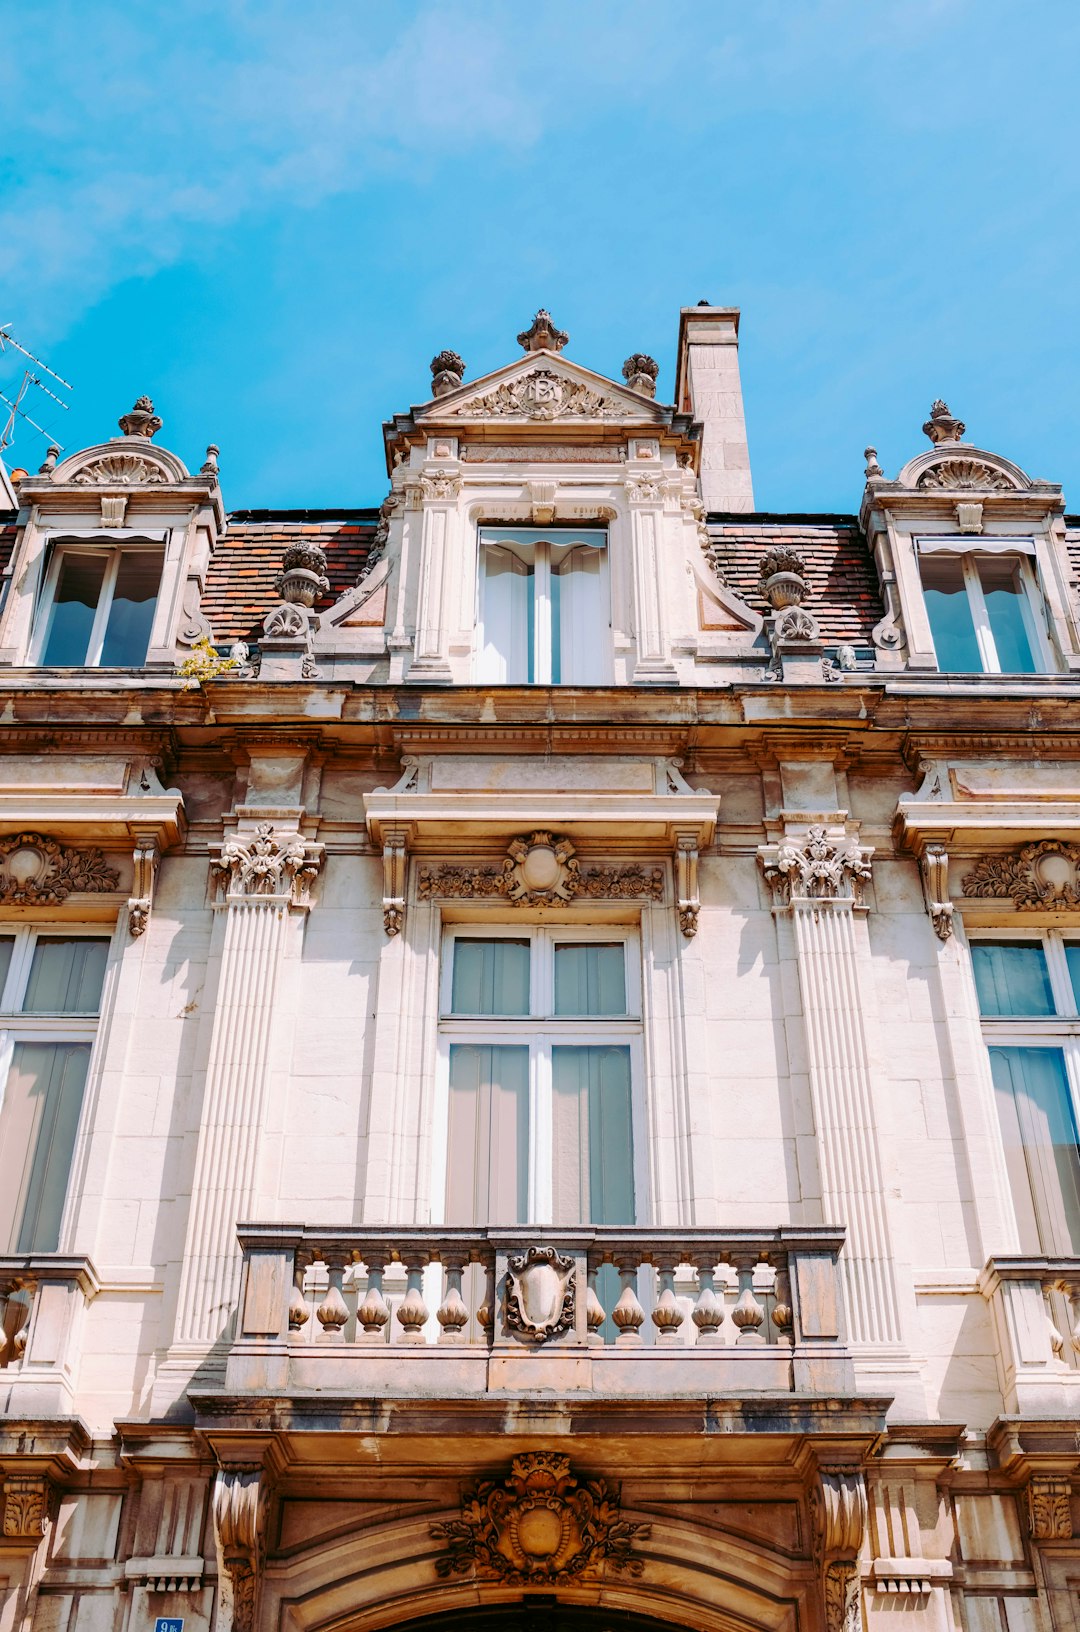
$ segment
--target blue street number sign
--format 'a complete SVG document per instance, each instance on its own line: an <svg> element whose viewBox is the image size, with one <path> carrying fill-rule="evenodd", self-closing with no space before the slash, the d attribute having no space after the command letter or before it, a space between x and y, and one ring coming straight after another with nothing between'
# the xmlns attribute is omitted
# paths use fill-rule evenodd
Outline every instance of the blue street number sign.
<svg viewBox="0 0 1080 1632"><path fill-rule="evenodd" d="M183 1632L184 1624L183 1618L157 1617L155 1623L155 1632Z"/></svg>

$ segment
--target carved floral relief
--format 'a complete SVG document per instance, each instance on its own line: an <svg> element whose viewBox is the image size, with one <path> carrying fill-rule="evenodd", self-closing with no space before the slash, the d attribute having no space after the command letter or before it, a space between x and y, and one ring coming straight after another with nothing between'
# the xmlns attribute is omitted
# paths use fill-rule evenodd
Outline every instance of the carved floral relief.
<svg viewBox="0 0 1080 1632"><path fill-rule="evenodd" d="M575 898L642 899L662 900L665 878L661 867L646 869L639 866L581 868L572 843L545 830L512 841L501 866L454 864L420 868L418 888L420 899L461 899L503 897L515 906L564 906Z"/></svg>
<svg viewBox="0 0 1080 1632"><path fill-rule="evenodd" d="M431 1526L432 1538L447 1543L447 1550L435 1563L439 1577L469 1574L515 1586L557 1585L596 1579L604 1566L637 1577L643 1573L644 1561L632 1554L632 1544L651 1535L651 1525L630 1523L622 1517L617 1491L603 1479L580 1479L571 1472L570 1458L562 1454L539 1450L514 1457L509 1474L501 1480L483 1481L462 1499L461 1518Z"/></svg>
<svg viewBox="0 0 1080 1632"><path fill-rule="evenodd" d="M67 847L48 837L34 832L25 832L0 839L0 904L60 904L75 892L98 893L117 889L119 874L107 865L104 855L98 848L78 849Z"/></svg>
<svg viewBox="0 0 1080 1632"><path fill-rule="evenodd" d="M970 898L1011 898L1018 910L1061 909L1080 909L1080 846L1064 840L1044 840L1026 846L1016 853L984 857L962 880L963 895Z"/></svg>

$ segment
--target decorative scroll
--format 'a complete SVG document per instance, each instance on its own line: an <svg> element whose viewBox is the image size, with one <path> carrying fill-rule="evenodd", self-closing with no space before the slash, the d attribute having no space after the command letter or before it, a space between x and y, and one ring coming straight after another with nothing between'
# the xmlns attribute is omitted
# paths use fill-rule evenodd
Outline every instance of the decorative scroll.
<svg viewBox="0 0 1080 1632"><path fill-rule="evenodd" d="M561 1254L553 1247L531 1246L526 1252L511 1256L508 1262L506 1303L506 1325L509 1330L531 1341L540 1342L572 1329L575 1318L574 1260Z"/></svg>
<svg viewBox="0 0 1080 1632"><path fill-rule="evenodd" d="M637 866L582 869L571 841L542 830L512 841L501 867L447 864L421 868L417 887L421 899L466 899L501 897L516 906L564 906L577 897L600 899L663 899L664 870Z"/></svg>
<svg viewBox="0 0 1080 1632"><path fill-rule="evenodd" d="M1016 853L983 858L962 880L963 895L970 898L1011 898L1017 910L1064 909L1080 909L1080 846L1067 841L1045 840L1026 846Z"/></svg>
<svg viewBox="0 0 1080 1632"><path fill-rule="evenodd" d="M213 1513L217 1541L225 1569L231 1579L233 1598L232 1632L252 1632L256 1622L256 1602L264 1541L265 1504L261 1470L257 1469L219 1470L213 1492Z"/></svg>
<svg viewBox="0 0 1080 1632"><path fill-rule="evenodd" d="M822 1470L819 1483L811 1492L811 1524L813 1551L822 1571L826 1632L859 1632L859 1557L867 1515L867 1496L863 1476L856 1470L843 1469L834 1471Z"/></svg>
<svg viewBox="0 0 1080 1632"><path fill-rule="evenodd" d="M119 874L109 867L100 849L79 850L65 846L50 838L34 832L24 832L0 840L0 904L9 905L59 904L74 892L98 893L116 890L119 880Z"/></svg>
<svg viewBox="0 0 1080 1632"><path fill-rule="evenodd" d="M949 862L947 853L942 845L935 843L928 843L920 860L920 866L926 905L936 936L943 941L948 940L953 931L953 906L949 896L948 874Z"/></svg>
<svg viewBox="0 0 1080 1632"><path fill-rule="evenodd" d="M447 1542L447 1552L436 1560L436 1572L442 1578L474 1572L478 1579L497 1580L511 1586L562 1585L597 1579L603 1565L638 1578L643 1572L643 1560L632 1555L633 1542L648 1539L652 1526L623 1520L617 1492L604 1479L580 1480L572 1474L568 1455L544 1451L515 1456L508 1476L501 1481L484 1481L463 1497L461 1519L431 1526L432 1539Z"/></svg>

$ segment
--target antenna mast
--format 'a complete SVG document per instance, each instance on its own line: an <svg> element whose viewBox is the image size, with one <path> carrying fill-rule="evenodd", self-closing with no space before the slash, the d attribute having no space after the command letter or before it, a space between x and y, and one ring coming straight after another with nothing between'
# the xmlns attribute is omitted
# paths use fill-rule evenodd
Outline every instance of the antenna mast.
<svg viewBox="0 0 1080 1632"><path fill-rule="evenodd" d="M52 440L52 434L20 406L32 386L67 412L71 405L44 383L37 370L41 370L66 391L73 390L71 385L18 341L7 324L0 324L0 354L9 347L23 355L34 367L24 369L22 381L13 399L0 391L0 400L9 410L6 421L0 431L0 456L14 440L17 419L22 419L35 431ZM58 451L63 451L63 446L57 442Z"/></svg>

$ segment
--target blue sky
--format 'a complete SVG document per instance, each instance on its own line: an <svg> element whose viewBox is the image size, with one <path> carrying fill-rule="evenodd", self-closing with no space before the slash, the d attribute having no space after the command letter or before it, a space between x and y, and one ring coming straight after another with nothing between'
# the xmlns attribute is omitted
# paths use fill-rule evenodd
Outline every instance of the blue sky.
<svg viewBox="0 0 1080 1632"><path fill-rule="evenodd" d="M1065 486L1071 508L1080 508L1080 439L1077 435L1080 9L1073 0L677 0L390 0L177 0L171 7L58 0L6 9L0 80L0 320L74 384L72 411L45 417L69 449L115 434L116 416L147 390L166 423L158 439L197 468L208 440L218 442L228 506L377 505L386 489L380 422L428 394L430 356L446 345L463 353L471 379L519 354L514 337L543 303L571 336L567 355L616 378L627 353L645 349L660 361L659 396L670 399L679 306L703 299L742 306L742 368L756 497L760 509L853 510L862 488L863 446L874 442L888 475L925 444L919 426L939 393L967 420L970 438ZM37 467L45 442L20 431L8 462ZM11 356L0 357L0 390L22 377Z"/></svg>

